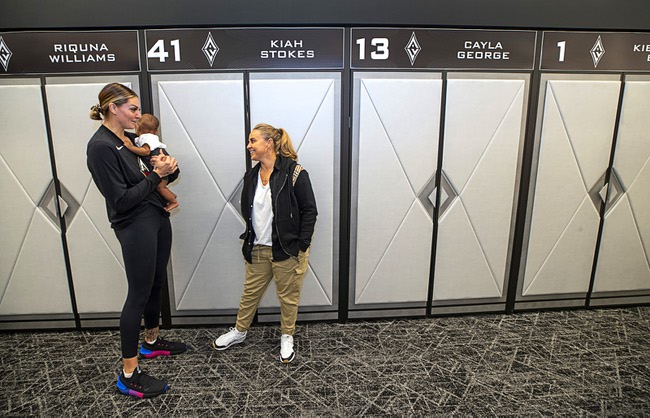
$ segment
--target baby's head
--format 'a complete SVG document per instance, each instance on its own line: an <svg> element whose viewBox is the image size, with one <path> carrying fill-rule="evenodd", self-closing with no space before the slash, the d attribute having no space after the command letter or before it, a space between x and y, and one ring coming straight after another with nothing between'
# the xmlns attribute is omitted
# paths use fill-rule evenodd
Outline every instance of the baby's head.
<svg viewBox="0 0 650 418"><path fill-rule="evenodd" d="M156 134L157 136L160 123L158 118L151 114L142 114L136 125L136 134L139 136L146 133Z"/></svg>

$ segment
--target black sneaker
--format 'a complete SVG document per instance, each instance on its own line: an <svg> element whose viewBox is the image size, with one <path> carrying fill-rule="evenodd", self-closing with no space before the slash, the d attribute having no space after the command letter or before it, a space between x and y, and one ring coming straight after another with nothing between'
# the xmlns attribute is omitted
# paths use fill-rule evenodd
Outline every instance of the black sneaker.
<svg viewBox="0 0 650 418"><path fill-rule="evenodd" d="M154 344L150 344L145 341L142 343L139 351L141 355L148 359L154 358L160 356L167 356L181 354L187 350L187 346L183 343L168 341L163 339L159 337Z"/></svg>
<svg viewBox="0 0 650 418"><path fill-rule="evenodd" d="M119 376L116 385L121 394L142 398L148 398L156 396L166 392L169 387L165 381L150 376L138 366L134 371L132 377L128 378L124 378L123 371Z"/></svg>

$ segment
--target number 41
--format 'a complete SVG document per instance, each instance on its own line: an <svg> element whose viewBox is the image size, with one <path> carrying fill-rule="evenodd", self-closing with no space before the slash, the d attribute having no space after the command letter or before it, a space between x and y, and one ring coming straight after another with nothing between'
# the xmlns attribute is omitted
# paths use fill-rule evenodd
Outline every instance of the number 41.
<svg viewBox="0 0 650 418"><path fill-rule="evenodd" d="M147 58L158 58L160 62L164 62L169 57L169 53L165 49L164 40L160 39L155 43L147 53ZM180 47L180 43L178 39L170 41L170 43L174 51L174 61L178 62L181 60Z"/></svg>

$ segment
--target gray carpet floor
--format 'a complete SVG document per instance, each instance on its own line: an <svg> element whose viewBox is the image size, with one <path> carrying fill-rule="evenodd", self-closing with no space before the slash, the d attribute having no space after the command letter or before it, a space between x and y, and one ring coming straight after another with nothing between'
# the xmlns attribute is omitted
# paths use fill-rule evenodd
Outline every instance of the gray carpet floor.
<svg viewBox="0 0 650 418"><path fill-rule="evenodd" d="M155 376L167 378L171 389L157 398L141 400L119 394L114 386L119 365L119 334L116 330L72 332L21 332L0 334L2 373L0 379L0 416L162 416L166 417L209 416L629 416L650 415L650 307L618 309L534 312L528 313L330 323L300 323L295 337L297 357L290 365L278 362L280 331L276 325L254 325L244 343L222 352L212 351L209 343L227 328L181 328L163 331L165 338L184 341L192 348L180 356L140 361L143 368Z"/></svg>

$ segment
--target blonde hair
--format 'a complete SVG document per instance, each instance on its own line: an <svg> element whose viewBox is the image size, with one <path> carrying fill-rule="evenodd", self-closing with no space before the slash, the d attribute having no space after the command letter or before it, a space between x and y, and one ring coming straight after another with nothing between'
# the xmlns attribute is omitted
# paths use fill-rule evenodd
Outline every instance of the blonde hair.
<svg viewBox="0 0 650 418"><path fill-rule="evenodd" d="M154 134L159 129L160 123L157 117L151 114L142 114L136 125L136 134L141 135L145 133L150 133Z"/></svg>
<svg viewBox="0 0 650 418"><path fill-rule="evenodd" d="M284 157L289 158L295 161L299 158L293 146L290 138L287 132L282 128L277 128L265 123L259 123L252 129L260 131L264 139L268 141L272 139L274 142L275 153Z"/></svg>
<svg viewBox="0 0 650 418"><path fill-rule="evenodd" d="M99 103L91 107L90 118L94 120L102 120L108 113L108 108L111 103L115 103L118 107L122 105L132 98L138 96L135 92L129 88L119 83L110 83L103 87L98 96Z"/></svg>

